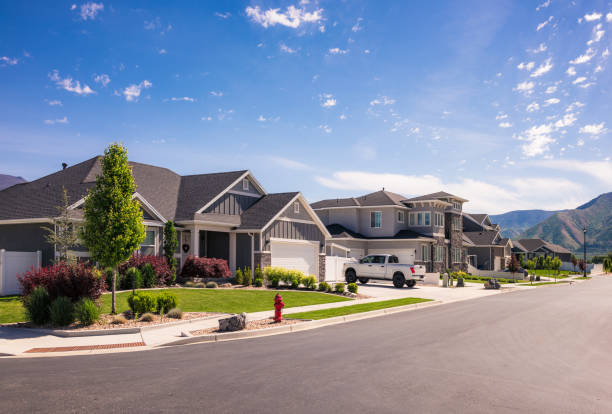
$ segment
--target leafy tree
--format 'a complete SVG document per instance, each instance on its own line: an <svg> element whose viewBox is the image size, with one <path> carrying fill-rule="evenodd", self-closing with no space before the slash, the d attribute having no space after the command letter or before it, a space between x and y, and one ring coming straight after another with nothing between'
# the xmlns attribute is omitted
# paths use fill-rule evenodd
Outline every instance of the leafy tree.
<svg viewBox="0 0 612 414"><path fill-rule="evenodd" d="M559 270L562 264L562 262L559 257L555 257L550 260L551 268L551 269L555 271L555 280L559 274Z"/></svg>
<svg viewBox="0 0 612 414"><path fill-rule="evenodd" d="M525 260L524 259L524 255L522 254L520 254L516 256L518 256L519 264L521 268L525 268L526 266Z"/></svg>
<svg viewBox="0 0 612 414"><path fill-rule="evenodd" d="M512 274L514 280L514 275L520 268L520 264L516 256L517 255L512 255L508 261L507 266L507 268Z"/></svg>
<svg viewBox="0 0 612 414"><path fill-rule="evenodd" d="M46 231L45 240L50 244L55 245L56 250L59 254L59 261L68 261L68 252L70 249L79 245L79 240L78 233L75 229L75 225L70 217L70 211L69 209L70 203L67 191L64 187L62 204L56 207L58 211L59 215L53 222L53 227L46 226L42 228Z"/></svg>
<svg viewBox="0 0 612 414"><path fill-rule="evenodd" d="M90 190L84 204L84 211L85 223L82 233L82 237L91 254L93 259L105 267L113 268L112 287L112 314L116 313L116 289L117 269L120 264L128 259L140 245L145 237L145 228L141 209L139 203L132 196L136 189L131 168L128 163L127 151L121 144L110 144L101 160L102 174L97 177L95 188Z"/></svg>
<svg viewBox="0 0 612 414"><path fill-rule="evenodd" d="M573 265L574 272L576 272L576 267L578 263L578 260L576 256L572 254L571 261L571 262Z"/></svg>
<svg viewBox="0 0 612 414"><path fill-rule="evenodd" d="M165 223L164 230L164 239L163 243L164 255L166 258L168 264L174 273L176 273L176 266L177 262L174 256L178 243L177 232L173 222L169 220Z"/></svg>
<svg viewBox="0 0 612 414"><path fill-rule="evenodd" d="M585 271L586 267L586 262L582 259L580 259L578 263L579 267L579 269L583 272Z"/></svg>
<svg viewBox="0 0 612 414"><path fill-rule="evenodd" d="M612 273L612 255L608 255L610 256L603 259L603 268L606 273Z"/></svg>

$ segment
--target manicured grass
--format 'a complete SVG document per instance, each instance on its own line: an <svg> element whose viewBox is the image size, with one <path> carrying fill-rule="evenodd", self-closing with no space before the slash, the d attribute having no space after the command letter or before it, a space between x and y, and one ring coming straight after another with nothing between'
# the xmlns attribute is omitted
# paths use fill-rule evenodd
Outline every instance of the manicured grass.
<svg viewBox="0 0 612 414"><path fill-rule="evenodd" d="M431 299L413 298L401 298L403 299L398 299L376 302L365 303L361 304L344 306L335 308L290 314L285 315L287 318L296 319L309 319L316 320L329 318L333 317L365 312L381 309L407 305L424 302L431 301Z"/></svg>
<svg viewBox="0 0 612 414"><path fill-rule="evenodd" d="M0 298L0 323L10 323L24 321L26 320L25 311L21 300L21 296L5 296Z"/></svg>
<svg viewBox="0 0 612 414"><path fill-rule="evenodd" d="M583 277L579 277L573 278L576 280L586 280L591 279L591 277L587 277L581 276Z"/></svg>
<svg viewBox="0 0 612 414"><path fill-rule="evenodd" d="M229 313L254 312L274 309L274 297L276 293L280 293L285 304L285 308L352 300L344 297L316 292L263 290L219 289L195 289L175 288L164 290L176 294L179 308L186 312L218 312ZM122 312L129 309L127 299L131 292L117 293L117 311ZM111 313L111 294L103 294L102 299L102 313ZM158 291L152 290L153 294Z"/></svg>
<svg viewBox="0 0 612 414"><path fill-rule="evenodd" d="M528 270L530 274L532 274L549 277L554 277L556 272L550 270L542 269L537 269L535 270ZM570 275L576 274L580 274L580 272L566 271L560 271L560 275L557 275L557 279L558 278L568 277Z"/></svg>

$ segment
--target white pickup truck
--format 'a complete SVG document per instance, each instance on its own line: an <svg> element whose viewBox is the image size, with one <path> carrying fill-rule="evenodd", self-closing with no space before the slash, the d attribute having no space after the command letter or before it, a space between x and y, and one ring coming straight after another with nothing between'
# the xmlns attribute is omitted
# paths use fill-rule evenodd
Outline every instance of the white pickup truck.
<svg viewBox="0 0 612 414"><path fill-rule="evenodd" d="M425 276L425 266L420 265L400 264L397 256L388 254L376 254L363 257L357 262L349 262L344 264L344 269L345 278L347 283L355 283L358 279L361 284L367 283L370 279L391 280L396 288L401 288L405 284L410 288L414 287L417 281L422 281Z"/></svg>

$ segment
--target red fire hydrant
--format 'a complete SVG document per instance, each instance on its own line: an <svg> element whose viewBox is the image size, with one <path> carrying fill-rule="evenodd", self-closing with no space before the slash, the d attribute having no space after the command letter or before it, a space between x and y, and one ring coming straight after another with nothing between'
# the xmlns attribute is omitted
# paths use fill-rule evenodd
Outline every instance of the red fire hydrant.
<svg viewBox="0 0 612 414"><path fill-rule="evenodd" d="M277 293L275 297L274 307L275 309L274 321L277 322L281 322L282 320L282 316L281 311L282 309L285 305L280 294Z"/></svg>

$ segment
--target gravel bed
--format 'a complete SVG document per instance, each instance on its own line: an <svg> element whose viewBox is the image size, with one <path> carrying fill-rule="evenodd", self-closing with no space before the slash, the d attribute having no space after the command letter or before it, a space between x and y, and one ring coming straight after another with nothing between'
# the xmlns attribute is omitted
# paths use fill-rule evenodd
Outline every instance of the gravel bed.
<svg viewBox="0 0 612 414"><path fill-rule="evenodd" d="M266 319L252 321L248 321L245 330L252 330L270 328L287 325L291 325L300 323L305 322L304 320L284 319L279 323L274 322L273 318ZM200 335L204 335L214 333L220 333L216 327L214 328L210 328L199 330L190 331L191 334L195 336Z"/></svg>

